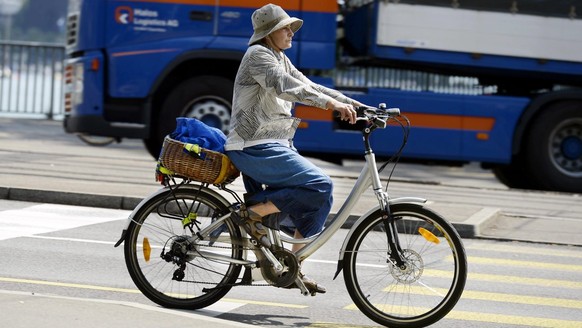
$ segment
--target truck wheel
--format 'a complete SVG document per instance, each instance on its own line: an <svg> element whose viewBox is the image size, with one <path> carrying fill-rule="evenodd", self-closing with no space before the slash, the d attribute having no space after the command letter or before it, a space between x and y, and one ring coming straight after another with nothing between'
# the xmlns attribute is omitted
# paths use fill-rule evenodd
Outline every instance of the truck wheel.
<svg viewBox="0 0 582 328"><path fill-rule="evenodd" d="M527 172L525 163L522 156L518 155L519 156L514 157L511 163L506 165L498 165L493 168L493 172L496 177L499 181L505 185L510 188L523 189L535 189L535 186L531 180L531 175Z"/></svg>
<svg viewBox="0 0 582 328"><path fill-rule="evenodd" d="M541 189L571 192L582 192L582 102L568 101L553 105L540 115L532 124L526 146L527 163L535 182Z"/></svg>
<svg viewBox="0 0 582 328"><path fill-rule="evenodd" d="M144 140L147 150L153 157L157 159L160 153L164 137L176 129L176 117L193 117L198 119L208 125L222 130L227 135L231 117L231 104L233 93L233 82L225 78L213 76L200 76L185 81L178 85L166 98L159 113L153 121L157 126L152 127L153 131L151 138Z"/></svg>

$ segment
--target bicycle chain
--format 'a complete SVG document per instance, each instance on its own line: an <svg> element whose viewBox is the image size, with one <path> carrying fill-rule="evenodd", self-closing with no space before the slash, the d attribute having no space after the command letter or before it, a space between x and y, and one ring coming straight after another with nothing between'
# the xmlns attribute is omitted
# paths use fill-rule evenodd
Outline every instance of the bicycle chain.
<svg viewBox="0 0 582 328"><path fill-rule="evenodd" d="M252 284L242 283L243 282L239 283L223 284L222 286L226 287L243 286L264 287L269 287L273 285L269 284ZM180 280L183 282L199 284L214 285L220 285L220 283L210 282L201 281L187 280ZM225 246L206 245L203 247L211 247L223 249L230 249L233 247ZM241 246L243 250L249 251L253 251L257 248L251 247L247 247Z"/></svg>

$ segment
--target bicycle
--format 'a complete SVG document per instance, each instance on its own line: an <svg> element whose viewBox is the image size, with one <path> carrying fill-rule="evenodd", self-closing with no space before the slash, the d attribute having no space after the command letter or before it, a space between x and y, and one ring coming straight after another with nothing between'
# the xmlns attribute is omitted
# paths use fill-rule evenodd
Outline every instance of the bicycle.
<svg viewBox="0 0 582 328"><path fill-rule="evenodd" d="M204 308L220 300L234 286L253 285L253 270L258 270L269 286L286 287L296 283L303 295L311 294L299 277L299 264L327 242L346 221L351 210L365 190L371 185L379 203L358 219L350 229L340 250L335 279L342 270L348 293L360 311L377 323L392 327L416 327L429 325L441 319L455 306L463 291L467 275L466 255L461 239L453 226L437 213L425 207L426 199L416 197L390 198L382 186L376 161L370 143L370 135L375 129L387 127L388 121L397 121L405 132L402 145L393 158L397 161L405 145L410 124L397 108L386 109L384 104L378 107L358 107L358 119L366 122L362 131L365 151L365 164L352 190L335 217L319 235L297 240L276 227L267 228L272 247L268 249L251 241L242 228L232 221L230 214L244 204L243 200L224 183L213 186L233 197L231 202L208 183L195 183L187 178L179 183L173 179L167 179L166 186L142 201L130 215L116 247L125 241L124 254L129 274L140 291L152 301L164 307L186 309ZM294 254L284 247L284 243L291 244L300 243L306 245ZM252 250L256 259L249 256Z"/></svg>

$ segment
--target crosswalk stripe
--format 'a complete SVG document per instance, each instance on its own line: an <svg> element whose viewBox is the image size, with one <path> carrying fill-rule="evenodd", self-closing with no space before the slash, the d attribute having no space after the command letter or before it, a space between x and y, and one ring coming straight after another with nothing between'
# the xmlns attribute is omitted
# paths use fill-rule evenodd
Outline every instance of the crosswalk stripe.
<svg viewBox="0 0 582 328"><path fill-rule="evenodd" d="M15 209L0 211L0 240L4 240L19 237L51 232L118 220L126 219L129 212L121 210L89 208L76 206L52 204L38 204L19 209Z"/></svg>

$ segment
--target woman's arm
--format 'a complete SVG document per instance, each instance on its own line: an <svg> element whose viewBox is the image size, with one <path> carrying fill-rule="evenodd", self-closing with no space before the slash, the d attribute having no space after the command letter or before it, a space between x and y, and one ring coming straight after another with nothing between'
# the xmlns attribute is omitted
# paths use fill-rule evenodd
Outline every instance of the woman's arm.
<svg viewBox="0 0 582 328"><path fill-rule="evenodd" d="M277 97L292 102L300 102L312 106L327 109L327 105L333 98L317 90L310 85L295 77L288 73L283 66L279 64L274 54L268 48L261 46L253 46L256 47L249 56L248 61L245 65L249 65L248 70L254 80L260 84L264 89L271 90L275 93Z"/></svg>

